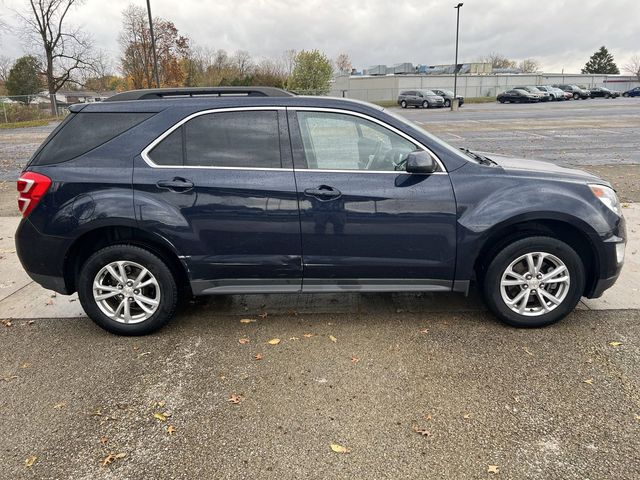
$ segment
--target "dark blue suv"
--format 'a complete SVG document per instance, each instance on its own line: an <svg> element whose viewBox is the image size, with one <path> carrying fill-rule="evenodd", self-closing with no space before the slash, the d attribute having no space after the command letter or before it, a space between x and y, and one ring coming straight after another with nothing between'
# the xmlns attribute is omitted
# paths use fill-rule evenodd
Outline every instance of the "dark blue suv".
<svg viewBox="0 0 640 480"><path fill-rule="evenodd" d="M111 332L134 335L152 332L168 321L184 295L308 292L386 292L451 291L467 293L472 282L480 287L490 311L510 325L529 327L548 325L569 314L582 296L597 297L615 282L623 262L625 243L624 221L616 194L608 183L590 174L545 163L455 149L403 118L373 105L345 99L295 96L279 89L249 88L132 91L114 96L110 102L72 106L70 114L33 156L18 182L19 204L23 217L16 235L17 252L25 269L38 284L64 294L78 292L83 308L94 321Z"/></svg>

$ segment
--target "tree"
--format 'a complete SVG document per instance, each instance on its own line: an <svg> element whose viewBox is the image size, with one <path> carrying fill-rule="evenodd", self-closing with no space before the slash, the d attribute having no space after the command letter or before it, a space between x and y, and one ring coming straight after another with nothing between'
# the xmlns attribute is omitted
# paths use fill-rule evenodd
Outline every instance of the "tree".
<svg viewBox="0 0 640 480"><path fill-rule="evenodd" d="M620 72L614 61L613 55L609 53L605 46L603 46L592 55L582 70L582 74L619 74Z"/></svg>
<svg viewBox="0 0 640 480"><path fill-rule="evenodd" d="M291 75L288 80L288 88L301 93L305 93L321 95L329 93L330 87L330 82L333 71L330 61L325 54L317 50L308 51L302 50L295 57L293 70Z"/></svg>
<svg viewBox="0 0 640 480"><path fill-rule="evenodd" d="M0 56L0 83L2 83L6 82L7 78L8 78L9 72L14 62L8 57L4 56Z"/></svg>
<svg viewBox="0 0 640 480"><path fill-rule="evenodd" d="M153 53L150 32L146 10L141 7L130 5L123 11L123 24L119 39L122 51L121 62L121 69L123 74L132 88L151 88L156 86L153 71ZM154 32L157 54L159 75L161 86L166 87L180 86L184 84L185 74L183 70L184 60L189 59L189 40L180 34L174 24L167 20L158 17L154 20Z"/></svg>
<svg viewBox="0 0 640 480"><path fill-rule="evenodd" d="M37 58L33 56L27 55L18 59L10 70L5 84L8 94L12 96L23 96L34 95L41 91L43 87L42 79L40 75L41 67ZM28 98L19 98L19 100L26 104L29 103Z"/></svg>
<svg viewBox="0 0 640 480"><path fill-rule="evenodd" d="M338 71L342 73L350 73L352 69L352 64L349 55L345 53L340 53L337 57L335 61L335 65Z"/></svg>
<svg viewBox="0 0 640 480"><path fill-rule="evenodd" d="M540 71L541 67L540 63L536 60L532 58L528 58L521 61L518 65L518 69L525 73L535 73Z"/></svg>
<svg viewBox="0 0 640 480"><path fill-rule="evenodd" d="M495 52L491 52L490 54L480 59L481 63L490 63L493 68L516 68L516 62L499 53Z"/></svg>
<svg viewBox="0 0 640 480"><path fill-rule="evenodd" d="M640 55L634 55L624 67L626 71L637 77L638 82L640 82Z"/></svg>
<svg viewBox="0 0 640 480"><path fill-rule="evenodd" d="M81 70L90 67L92 46L90 38L83 33L79 28L71 27L67 24L67 16L75 5L82 3L82 0L29 0L30 11L20 15L25 25L25 32L32 45L38 45L43 54L44 64L44 73L46 77L46 85L52 100L51 105L52 110L55 114L55 93L67 83L72 80L72 76Z"/></svg>

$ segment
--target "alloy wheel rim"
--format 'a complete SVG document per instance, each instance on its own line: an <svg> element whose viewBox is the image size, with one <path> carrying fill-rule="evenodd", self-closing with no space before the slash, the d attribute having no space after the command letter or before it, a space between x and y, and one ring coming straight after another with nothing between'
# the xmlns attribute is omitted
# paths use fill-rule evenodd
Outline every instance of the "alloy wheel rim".
<svg viewBox="0 0 640 480"><path fill-rule="evenodd" d="M135 262L120 260L109 263L96 274L93 283L93 297L97 305L104 314L111 319L120 323L133 324L142 322L150 318L158 309L161 297L160 287L156 278L147 268Z"/></svg>
<svg viewBox="0 0 640 480"><path fill-rule="evenodd" d="M563 303L568 294L570 285L570 276L568 268L558 257L546 252L532 252L520 256L508 265L501 277L500 285L501 295L504 302L512 311L524 316L538 316L546 314L554 310Z"/></svg>

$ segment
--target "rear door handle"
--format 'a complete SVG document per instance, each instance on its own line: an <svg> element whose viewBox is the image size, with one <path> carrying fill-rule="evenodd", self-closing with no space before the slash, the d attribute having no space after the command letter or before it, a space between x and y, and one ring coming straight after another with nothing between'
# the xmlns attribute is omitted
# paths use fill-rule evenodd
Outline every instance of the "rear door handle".
<svg viewBox="0 0 640 480"><path fill-rule="evenodd" d="M157 187L177 192L185 192L191 190L194 186L193 182L189 180L179 177L175 177L171 180L161 180L156 183Z"/></svg>
<svg viewBox="0 0 640 480"><path fill-rule="evenodd" d="M341 196L341 192L336 188L325 185L320 185L319 187L306 189L304 191L305 195L309 196L316 197L322 200L328 200L335 199Z"/></svg>

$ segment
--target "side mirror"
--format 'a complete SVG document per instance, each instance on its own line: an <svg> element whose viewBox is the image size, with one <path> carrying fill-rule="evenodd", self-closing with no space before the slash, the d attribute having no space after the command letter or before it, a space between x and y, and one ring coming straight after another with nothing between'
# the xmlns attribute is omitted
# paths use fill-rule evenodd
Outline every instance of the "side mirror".
<svg viewBox="0 0 640 480"><path fill-rule="evenodd" d="M434 173L437 169L437 163L430 153L425 151L415 151L408 154L406 162L406 170L408 173L421 174L429 174Z"/></svg>

